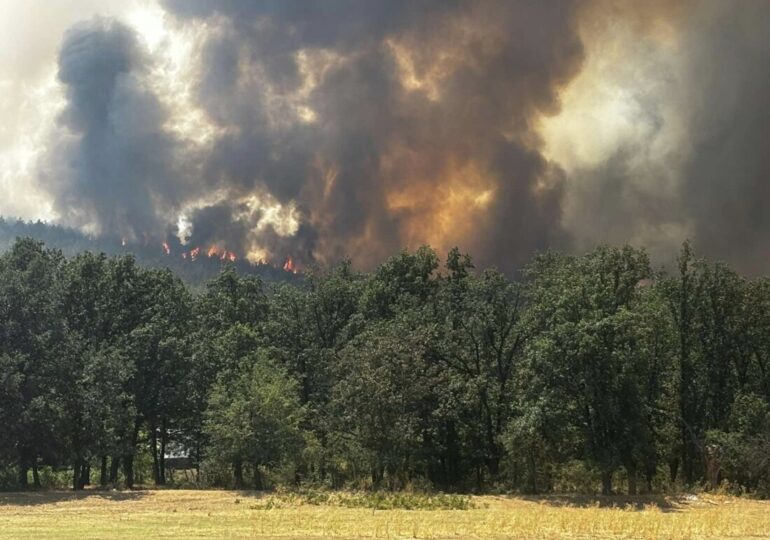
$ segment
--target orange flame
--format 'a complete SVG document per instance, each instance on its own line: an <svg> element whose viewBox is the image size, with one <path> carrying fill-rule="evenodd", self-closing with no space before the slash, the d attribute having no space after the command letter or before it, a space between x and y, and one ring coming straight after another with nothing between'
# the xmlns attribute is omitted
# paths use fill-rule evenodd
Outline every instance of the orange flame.
<svg viewBox="0 0 770 540"><path fill-rule="evenodd" d="M170 255L170 247L168 243L164 241L163 243L162 241L162 248L165 255Z"/></svg>
<svg viewBox="0 0 770 540"><path fill-rule="evenodd" d="M234 252L225 249L221 250L215 245L212 245L205 253L208 258L217 258L222 261L226 261L235 262L238 257ZM193 261L197 259L201 251L201 247L197 246L188 252L183 252L181 255L183 259L187 260L188 258Z"/></svg>
<svg viewBox="0 0 770 540"><path fill-rule="evenodd" d="M292 258L289 256L283 266L283 270L295 274L297 273L297 269L294 263Z"/></svg>

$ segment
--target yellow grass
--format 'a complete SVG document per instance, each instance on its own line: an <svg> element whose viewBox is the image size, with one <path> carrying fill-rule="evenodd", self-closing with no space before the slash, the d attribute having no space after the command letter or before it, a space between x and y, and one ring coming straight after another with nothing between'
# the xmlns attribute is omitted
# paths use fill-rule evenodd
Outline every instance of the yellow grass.
<svg viewBox="0 0 770 540"><path fill-rule="evenodd" d="M720 497L699 496L697 500L677 499L626 499L544 498L538 499L486 496L473 498L474 510L378 510L296 504L267 509L254 493L214 491L169 491L89 492L78 494L60 492L0 494L0 538L142 538L296 538L536 538L553 539L626 538L631 539L770 538L770 505L766 502Z"/></svg>

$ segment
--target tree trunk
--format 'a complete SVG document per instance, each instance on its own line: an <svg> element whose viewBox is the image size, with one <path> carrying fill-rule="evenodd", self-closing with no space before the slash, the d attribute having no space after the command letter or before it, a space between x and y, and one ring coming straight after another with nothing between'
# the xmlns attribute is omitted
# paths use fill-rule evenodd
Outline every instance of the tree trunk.
<svg viewBox="0 0 770 540"><path fill-rule="evenodd" d="M648 494L653 492L653 482L655 474L655 470L654 469L650 469L648 468L645 473L646 483L646 491Z"/></svg>
<svg viewBox="0 0 770 540"><path fill-rule="evenodd" d="M497 476L499 472L499 465L500 461L499 456L495 455L490 455L486 460L486 465L491 479L494 480Z"/></svg>
<svg viewBox="0 0 770 540"><path fill-rule="evenodd" d="M120 456L112 456L110 464L109 483L114 484L118 483L118 476L120 465Z"/></svg>
<svg viewBox="0 0 770 540"><path fill-rule="evenodd" d="M37 461L37 458L35 458L32 463L33 485L34 489L40 489L41 485Z"/></svg>
<svg viewBox="0 0 770 540"><path fill-rule="evenodd" d="M678 474L679 463L679 459L676 457L669 461L669 471L670 481L672 484L676 482Z"/></svg>
<svg viewBox="0 0 770 540"><path fill-rule="evenodd" d="M255 490L260 491L264 490L263 478L260 470L258 464L254 464L254 486Z"/></svg>
<svg viewBox="0 0 770 540"><path fill-rule="evenodd" d="M692 485L694 477L694 453L692 450L691 445L688 439L685 443L685 451L683 457L683 469L684 479L685 485L689 486Z"/></svg>
<svg viewBox="0 0 770 540"><path fill-rule="evenodd" d="M383 474L380 469L379 467L373 467L371 471L371 475L372 485L375 488L379 486L381 482Z"/></svg>
<svg viewBox="0 0 770 540"><path fill-rule="evenodd" d="M81 468L81 487L83 487L90 484L90 477L91 467L89 461L84 461Z"/></svg>
<svg viewBox="0 0 770 540"><path fill-rule="evenodd" d="M83 470L82 472L83 466L82 459L78 456L73 463L73 490L78 491L83 489L82 478Z"/></svg>
<svg viewBox="0 0 770 540"><path fill-rule="evenodd" d="M449 421L447 427L445 441L447 452L449 483L455 486L460 482L461 476L461 462L460 451L458 442L459 438L455 424L453 421Z"/></svg>
<svg viewBox="0 0 770 540"><path fill-rule="evenodd" d="M240 459L233 462L233 469L235 488L239 489L243 488L244 483L243 478L243 465Z"/></svg>
<svg viewBox="0 0 770 540"><path fill-rule="evenodd" d="M161 424L161 440L159 456L159 471L160 483L165 486L166 483L166 477L165 456L167 439L166 421L164 417Z"/></svg>
<svg viewBox="0 0 770 540"><path fill-rule="evenodd" d="M26 490L28 487L28 468L25 466L20 466L18 473L18 482L21 490Z"/></svg>
<svg viewBox="0 0 770 540"><path fill-rule="evenodd" d="M91 465L90 461L86 461L84 464L83 469L83 473L82 478L83 476L83 483L86 487L91 485Z"/></svg>
<svg viewBox="0 0 770 540"><path fill-rule="evenodd" d="M602 471L601 477L602 483L602 495L612 495L612 475L613 475L612 471Z"/></svg>
<svg viewBox="0 0 770 540"><path fill-rule="evenodd" d="M627 465L626 468L628 479L628 495L637 495L637 471L635 465Z"/></svg>
<svg viewBox="0 0 770 540"><path fill-rule="evenodd" d="M125 480L125 484L126 488L131 489L134 487L134 467L133 469L134 456L130 454L123 456L123 467Z"/></svg>
<svg viewBox="0 0 770 540"><path fill-rule="evenodd" d="M200 441L196 441L195 475L195 479L196 483L200 483L200 473L201 451L201 446Z"/></svg>
<svg viewBox="0 0 770 540"><path fill-rule="evenodd" d="M18 482L20 489L25 490L28 488L28 474L29 468L24 450L20 450L20 454L18 460Z"/></svg>
<svg viewBox="0 0 770 540"><path fill-rule="evenodd" d="M528 460L530 480L530 489L533 495L538 493L537 476L537 466L536 457L533 451L528 451Z"/></svg>
<svg viewBox="0 0 770 540"><path fill-rule="evenodd" d="M105 455L101 456L100 470L100 487L106 487L108 483L108 469L107 456Z"/></svg>
<svg viewBox="0 0 770 540"><path fill-rule="evenodd" d="M158 454L157 435L157 431L155 426L155 422L154 420L150 423L149 428L151 445L151 449L153 464L153 480L155 485L160 485L160 475Z"/></svg>
<svg viewBox="0 0 770 540"><path fill-rule="evenodd" d="M123 464L126 488L131 489L134 487L134 453L136 450L140 428L142 423L142 417L136 417L134 421L134 427L131 439L131 453L127 454L123 456Z"/></svg>

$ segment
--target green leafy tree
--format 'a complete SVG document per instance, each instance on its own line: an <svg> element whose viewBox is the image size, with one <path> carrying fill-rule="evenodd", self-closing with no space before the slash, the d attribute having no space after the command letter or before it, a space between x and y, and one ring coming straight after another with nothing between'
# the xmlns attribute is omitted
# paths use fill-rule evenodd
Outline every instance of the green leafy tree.
<svg viewBox="0 0 770 540"><path fill-rule="evenodd" d="M28 487L28 470L32 469L35 486L39 486L38 467L40 462L56 463L61 455L61 437L57 436L57 429L61 422L62 411L59 400L59 354L64 328L56 313L59 269L64 259L58 251L44 249L42 243L29 239L19 239L0 259L0 356L3 360L3 387L0 394L0 415L9 421L4 427L5 445L14 455L20 488Z"/></svg>
<svg viewBox="0 0 770 540"><path fill-rule="evenodd" d="M442 282L440 309L443 333L438 347L442 364L451 375L458 397L457 403L462 405L462 429L472 464L477 468L484 467L494 479L498 475L504 452L502 436L508 426L514 403L515 378L529 332L522 323L524 308L524 290L519 284L510 282L499 271L487 270L479 278L470 273L471 265L470 257L462 255L455 249L450 252L446 266L449 274Z"/></svg>
<svg viewBox="0 0 770 540"><path fill-rule="evenodd" d="M430 476L436 436L436 425L441 419L439 392L447 385L445 374L430 357L434 337L432 328L421 325L419 319L404 314L391 321L383 321L372 325L350 342L340 353L331 407L338 447L349 452L349 461L356 464L356 469L370 473L373 485L380 486L386 481L390 488L404 487L413 478Z"/></svg>
<svg viewBox="0 0 770 540"><path fill-rule="evenodd" d="M243 464L252 464L254 487L261 490L265 487L260 468L265 467L274 467L298 455L303 442L303 434L300 428L304 412L299 402L297 385L283 370L270 361L264 351L244 359L236 379L220 379L213 388L205 416L205 428L209 442L207 452L211 459L233 465L236 487L243 487Z"/></svg>
<svg viewBox="0 0 770 540"><path fill-rule="evenodd" d="M611 494L613 471L625 464L631 475L635 473L638 444L649 436L650 426L646 420L642 381L646 380L647 353L642 332L645 322L636 308L641 296L640 284L651 276L647 254L628 247L620 249L602 247L580 258L550 254L539 257L528 270L531 286L531 323L539 332L528 347L531 399L537 402L540 393L561 402L559 408L565 408L571 424L580 429L585 456L601 473L603 494Z"/></svg>

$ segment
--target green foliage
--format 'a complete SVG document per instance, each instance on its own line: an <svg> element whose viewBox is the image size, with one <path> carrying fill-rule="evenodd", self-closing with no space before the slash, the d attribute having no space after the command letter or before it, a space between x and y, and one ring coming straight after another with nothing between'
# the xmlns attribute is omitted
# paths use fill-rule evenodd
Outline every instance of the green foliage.
<svg viewBox="0 0 770 540"><path fill-rule="evenodd" d="M336 506L351 508L367 508L375 510L389 510L393 509L414 510L466 510L476 508L470 497L453 494L424 494L405 492L385 492L381 491L365 492L335 492L307 489L300 489L267 497L249 507L253 510L269 510L277 508L294 507L298 505L313 505Z"/></svg>
<svg viewBox="0 0 770 540"><path fill-rule="evenodd" d="M611 492L619 486L631 492L702 485L766 493L770 479L770 279L747 280L724 265L704 262L685 243L673 273L653 272L645 251L629 247L601 247L580 256L548 252L536 256L516 281L493 269L476 271L470 257L453 248L442 268L437 253L428 247L395 255L370 273L354 272L349 262L308 270L298 282L271 286L228 265L201 290L190 290L172 271L143 268L130 254L113 257L85 253L69 258L30 239L20 239L0 259L0 487L118 485L174 480L262 489L289 484L323 487L265 500L278 505L286 497L371 508L463 508L463 497L393 493L416 488L456 491L485 490ZM344 495L328 492L328 488L376 491Z"/></svg>
<svg viewBox="0 0 770 540"><path fill-rule="evenodd" d="M271 363L263 352L258 352L255 358L245 358L240 373L234 377L222 376L213 387L205 417L205 431L210 441L208 450L212 459L238 466L247 463L252 464L256 486L259 490L263 487L259 466L275 467L285 460L299 454L303 442L300 427L304 412L299 402L296 383L284 374L282 370Z"/></svg>

